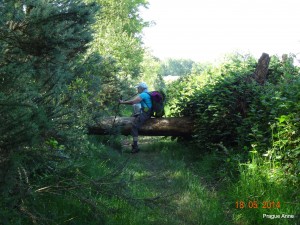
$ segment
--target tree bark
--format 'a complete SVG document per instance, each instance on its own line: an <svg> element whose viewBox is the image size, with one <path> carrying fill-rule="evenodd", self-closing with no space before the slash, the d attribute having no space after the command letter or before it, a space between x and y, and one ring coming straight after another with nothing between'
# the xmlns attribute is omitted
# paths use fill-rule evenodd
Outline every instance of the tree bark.
<svg viewBox="0 0 300 225"><path fill-rule="evenodd" d="M139 130L139 135L152 136L181 136L185 137L190 136L193 132L193 123L192 119L186 117L178 118L173 117L171 118L152 118L145 123ZM114 117L108 117L104 118L96 124L92 126L90 126L88 130L88 134L95 135L107 135L114 134L131 135L131 125L134 118L132 117L117 117L114 121Z"/></svg>
<svg viewBox="0 0 300 225"><path fill-rule="evenodd" d="M258 84L263 85L265 82L267 78L269 64L270 62L270 58L268 54L267 53L263 53L259 60L258 59L258 64L255 71L253 75L254 77L254 78Z"/></svg>

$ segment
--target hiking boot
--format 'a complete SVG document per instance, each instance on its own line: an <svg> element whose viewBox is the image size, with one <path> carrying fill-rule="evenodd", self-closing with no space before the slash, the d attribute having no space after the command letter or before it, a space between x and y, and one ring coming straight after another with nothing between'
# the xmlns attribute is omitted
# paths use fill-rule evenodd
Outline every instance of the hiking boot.
<svg viewBox="0 0 300 225"><path fill-rule="evenodd" d="M132 148L131 153L134 154L139 152L139 149L137 145L132 145Z"/></svg>

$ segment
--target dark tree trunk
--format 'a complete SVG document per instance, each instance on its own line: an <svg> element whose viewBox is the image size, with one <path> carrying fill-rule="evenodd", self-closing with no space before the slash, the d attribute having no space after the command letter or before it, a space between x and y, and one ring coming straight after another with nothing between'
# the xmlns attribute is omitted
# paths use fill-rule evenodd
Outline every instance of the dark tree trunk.
<svg viewBox="0 0 300 225"><path fill-rule="evenodd" d="M267 79L268 69L270 61L270 58L268 54L265 53L264 52L258 61L258 64L255 71L253 75L254 78L258 84L263 85Z"/></svg>
<svg viewBox="0 0 300 225"><path fill-rule="evenodd" d="M152 136L190 136L193 131L193 121L189 118L152 118L143 125L139 131L139 135ZM124 135L131 135L131 124L134 118L132 117L117 117L114 121L114 117L108 117L104 118L96 124L89 127L89 134L96 135L103 135L116 134L118 133Z"/></svg>

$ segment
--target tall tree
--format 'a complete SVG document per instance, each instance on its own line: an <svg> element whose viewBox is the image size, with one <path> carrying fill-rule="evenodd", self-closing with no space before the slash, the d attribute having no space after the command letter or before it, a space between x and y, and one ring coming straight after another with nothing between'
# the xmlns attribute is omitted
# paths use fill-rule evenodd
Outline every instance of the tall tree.
<svg viewBox="0 0 300 225"><path fill-rule="evenodd" d="M139 7L147 7L147 0L96 0L101 6L101 13L97 20L97 22L94 27L96 32L94 41L92 47L92 51L98 52L103 56L110 57L116 61L116 67L118 70L118 75L123 78L129 78L138 76L140 71L140 64L143 59L143 51L141 34L142 30L147 24L139 15Z"/></svg>

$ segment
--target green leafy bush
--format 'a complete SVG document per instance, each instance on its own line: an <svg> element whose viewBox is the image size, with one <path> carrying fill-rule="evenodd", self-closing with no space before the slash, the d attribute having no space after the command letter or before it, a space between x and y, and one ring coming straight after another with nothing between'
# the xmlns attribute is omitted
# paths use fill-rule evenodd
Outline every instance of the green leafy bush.
<svg viewBox="0 0 300 225"><path fill-rule="evenodd" d="M253 84L245 79L255 68L254 60L250 57L247 62L243 57L237 55L237 58L231 57L229 61L216 68L210 68L200 75L196 74L186 77L174 84L169 89L169 95L176 98L170 102L170 107L173 111L173 115L180 116L188 116L194 118L195 122L195 133L194 140L202 146L207 146L213 143L218 143L222 142L228 144L233 144L237 142L237 128L242 123L242 119L246 116L249 104L253 97Z"/></svg>
<svg viewBox="0 0 300 225"><path fill-rule="evenodd" d="M273 162L279 163L289 175L287 179L295 185L300 181L295 177L299 170L299 147L300 133L299 129L300 97L299 93L300 83L299 68L292 64L292 57L282 62L276 57L271 58L267 82L263 85L259 85L249 77L255 69L256 65L252 57L244 57L236 55L217 67L211 68L200 74L195 74L185 77L169 86L169 95L175 97L169 103L174 116L191 116L195 122L193 141L198 144L202 151L214 151L221 148L215 146L223 146L228 149L234 149L230 154L226 164L233 162L238 163L235 159L238 153L245 156L254 146L259 155L272 158ZM238 156L241 161L248 157ZM229 167L234 169L234 164Z"/></svg>

